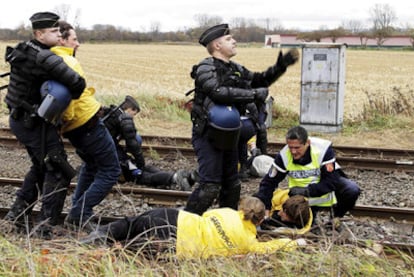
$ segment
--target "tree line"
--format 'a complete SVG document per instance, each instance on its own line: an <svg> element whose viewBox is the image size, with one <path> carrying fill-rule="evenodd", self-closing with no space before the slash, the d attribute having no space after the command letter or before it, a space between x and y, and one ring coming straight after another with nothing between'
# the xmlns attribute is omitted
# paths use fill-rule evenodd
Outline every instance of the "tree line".
<svg viewBox="0 0 414 277"><path fill-rule="evenodd" d="M403 36L408 36L414 48L414 27L408 25L404 27L394 27L397 17L393 8L387 4L376 4L370 10L370 26L366 26L362 21L354 20L343 21L341 26L333 29L321 28L317 30L303 32L296 30L285 29L277 18L266 18L255 20L243 18L234 18L229 21L234 36L238 42L245 43L256 42L263 43L265 35L278 34L296 34L298 39L307 42L318 42L325 38L329 38L334 42L339 37L351 35L360 37L362 46L365 39L372 38L376 40L379 47L390 37L398 35ZM219 16L213 16L205 14L200 14L193 16L197 23L197 27L182 30L166 32L160 32L160 22L152 22L149 31L134 31L108 24L99 24L93 25L91 29L82 28L78 23L80 15L78 11L73 21L67 19L70 9L69 5L63 4L55 8L55 12L60 15L62 19L72 22L75 27L78 37L81 42L114 42L137 43L160 42L192 43L197 42L200 35L206 28L213 25L222 23L224 19ZM27 40L31 35L31 27L22 25L14 29L0 29L0 40Z"/></svg>

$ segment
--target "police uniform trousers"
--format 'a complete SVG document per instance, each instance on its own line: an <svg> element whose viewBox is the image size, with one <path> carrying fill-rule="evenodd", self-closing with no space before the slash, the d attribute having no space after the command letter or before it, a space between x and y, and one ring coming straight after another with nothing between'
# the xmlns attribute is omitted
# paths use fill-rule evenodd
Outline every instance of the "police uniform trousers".
<svg viewBox="0 0 414 277"><path fill-rule="evenodd" d="M221 150L213 146L209 140L207 135L201 136L193 133L192 142L198 161L199 182L189 197L185 210L191 212L196 213L200 215L206 211L213 203L215 199L218 199L218 203L220 207L228 207L236 209L240 198L240 182L238 174L238 154L237 145L231 150Z"/></svg>
<svg viewBox="0 0 414 277"><path fill-rule="evenodd" d="M17 191L16 195L25 201L30 205L34 203L37 199L39 194L43 188L43 183L47 183L53 185L60 184L61 188L69 186L71 179L65 179L59 168L48 168L43 165L43 160L48 152L62 153L66 159L63 143L57 129L54 125L45 122L40 118L33 118L33 126L27 127L23 116L16 119L12 117L9 118L9 125L12 131L20 143L24 145L31 159L32 165L25 177L21 188ZM49 216L44 217L53 216L57 208L55 205L63 199L58 199L66 196L66 191L63 193L49 193L42 198L42 208ZM45 141L43 142L45 147L42 152L42 131Z"/></svg>
<svg viewBox="0 0 414 277"><path fill-rule="evenodd" d="M239 140L238 147L238 152L240 165L242 166L247 164L248 152L248 148L247 143L256 133L256 129L253 122L250 118L246 118L241 120L242 124Z"/></svg>

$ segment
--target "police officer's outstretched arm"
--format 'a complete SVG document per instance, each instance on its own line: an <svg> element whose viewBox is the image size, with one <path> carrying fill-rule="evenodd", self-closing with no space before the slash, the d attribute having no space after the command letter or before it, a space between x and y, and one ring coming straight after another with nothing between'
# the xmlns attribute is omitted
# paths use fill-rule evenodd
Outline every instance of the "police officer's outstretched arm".
<svg viewBox="0 0 414 277"><path fill-rule="evenodd" d="M66 86L70 91L72 95L72 99L78 99L84 90L86 86L86 82L84 78L80 76L77 72L72 69L64 62L62 58L58 56L51 51L46 49L38 52L36 59L36 63L40 66L54 78L54 80L58 81Z"/></svg>
<svg viewBox="0 0 414 277"><path fill-rule="evenodd" d="M299 57L299 51L295 48L293 48L288 51L288 53L284 54L280 50L277 60L275 64L269 67L266 71L258 73L253 74L252 84L251 84L253 88L262 87L267 87L274 83L278 78L284 74L289 66L294 64L298 61Z"/></svg>
<svg viewBox="0 0 414 277"><path fill-rule="evenodd" d="M133 155L136 162L136 166L140 169L143 169L145 165L145 161L143 156L141 147L139 143L136 138L136 130L134 122L132 117L129 117L131 116L123 114L120 123L121 137L125 140L126 148L127 152Z"/></svg>

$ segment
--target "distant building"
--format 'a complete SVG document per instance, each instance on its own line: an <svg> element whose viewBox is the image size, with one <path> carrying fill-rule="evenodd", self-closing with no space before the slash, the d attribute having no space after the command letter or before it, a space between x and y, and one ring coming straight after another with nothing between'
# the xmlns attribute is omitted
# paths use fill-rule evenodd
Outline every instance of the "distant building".
<svg viewBox="0 0 414 277"><path fill-rule="evenodd" d="M290 47L301 46L305 41L298 39L296 34L282 34L278 35L265 35L265 47ZM342 43L352 47L377 47L377 43L376 39L349 35L349 36L338 37L334 43ZM413 47L413 43L411 38L407 36L393 36L388 38L383 42L382 47L393 48L409 47ZM321 39L321 43L332 43L332 39L328 37Z"/></svg>
<svg viewBox="0 0 414 277"><path fill-rule="evenodd" d="M265 47L270 48L276 48L280 47L281 41L281 35L265 35Z"/></svg>

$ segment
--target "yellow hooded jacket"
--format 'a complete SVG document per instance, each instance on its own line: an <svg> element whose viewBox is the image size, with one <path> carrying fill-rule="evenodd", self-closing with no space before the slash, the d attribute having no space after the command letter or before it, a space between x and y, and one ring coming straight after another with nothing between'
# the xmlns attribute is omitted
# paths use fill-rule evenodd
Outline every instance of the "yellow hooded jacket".
<svg viewBox="0 0 414 277"><path fill-rule="evenodd" d="M94 116L100 108L101 104L97 101L94 95L96 90L92 87L86 87L79 99L72 100L67 108L64 112L62 116L63 125L61 129L62 133L68 132L81 126ZM84 77L84 73L82 68L79 62L73 55L73 48L60 46L51 47L51 51L57 55L63 58L66 64L83 77Z"/></svg>
<svg viewBox="0 0 414 277"><path fill-rule="evenodd" d="M257 232L256 227L250 220L244 220L243 212L234 210L229 208L221 208L207 211L202 216L184 211L179 212L177 224L177 233L176 252L178 258L207 258L211 256L227 256L251 253L271 253L280 250L292 250L296 248L297 242L287 238L276 239L265 242L259 242L256 236Z"/></svg>

